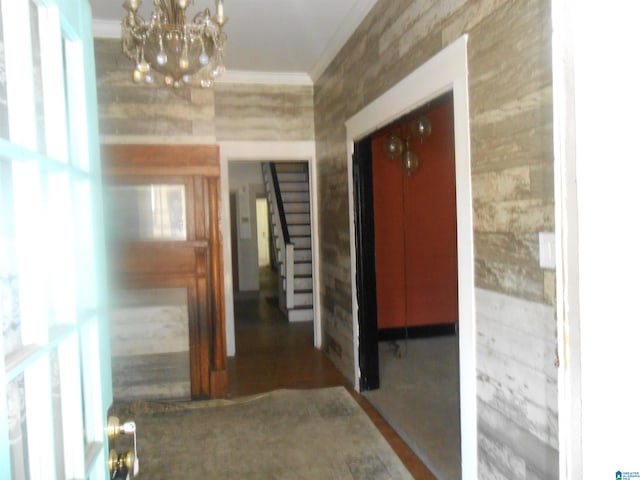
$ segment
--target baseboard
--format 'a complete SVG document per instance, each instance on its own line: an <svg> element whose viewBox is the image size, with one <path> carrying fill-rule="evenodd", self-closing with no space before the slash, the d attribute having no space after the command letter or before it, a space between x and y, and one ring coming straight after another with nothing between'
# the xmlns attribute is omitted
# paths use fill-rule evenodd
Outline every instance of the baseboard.
<svg viewBox="0 0 640 480"><path fill-rule="evenodd" d="M448 324L441 324L435 325L394 328L378 329L378 341L385 341L398 340L408 338L425 338L449 335L455 335L457 331L457 323L452 323Z"/></svg>

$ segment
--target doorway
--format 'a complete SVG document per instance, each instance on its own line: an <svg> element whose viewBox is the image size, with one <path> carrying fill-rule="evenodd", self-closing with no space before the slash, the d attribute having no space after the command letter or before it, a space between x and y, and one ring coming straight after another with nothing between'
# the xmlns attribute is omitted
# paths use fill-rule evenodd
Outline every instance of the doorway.
<svg viewBox="0 0 640 480"><path fill-rule="evenodd" d="M222 202L221 216L222 234L224 238L231 238L231 230L230 209L228 203L230 194L234 189L232 182L231 169L246 163L275 161L280 162L306 162L308 166L310 191L311 227L311 239L313 263L313 301L315 305L320 305L319 293L320 289L319 256L317 247L318 243L317 184L315 161L315 141L249 142L220 141L220 146ZM227 307L225 311L227 343L227 354L232 358L236 353L235 323L236 318L233 302L233 277L228 271L224 279L224 294L227 301ZM313 341L315 348L320 349L322 340L321 321L321 310L317 308L314 312L313 327ZM230 242L223 244L225 265L232 265L232 254Z"/></svg>
<svg viewBox="0 0 640 480"><path fill-rule="evenodd" d="M356 238L362 238L361 227L366 224L368 242L357 241L359 264L374 265L359 274L359 286L371 300L370 307L361 313L361 365L365 366L361 380L361 388L369 399L430 469L441 478L460 479L459 382L458 341L457 335L458 309L453 96L448 92L375 132L357 144L354 159L354 182L358 200L356 204Z"/></svg>
<svg viewBox="0 0 640 480"><path fill-rule="evenodd" d="M358 155L358 148L367 148L358 143L383 125L390 124L407 113L448 91L453 91L456 193L456 223L458 272L458 332L459 378L461 449L461 479L475 479L477 471L476 342L472 210L468 90L467 45L468 36L464 35L450 44L353 116L346 123L346 141L355 148L349 153ZM350 155L347 159L350 202L352 277L352 311L354 338L354 373L357 389L362 387L368 371L367 356L362 353L361 346L368 344L366 336L372 334L362 325L363 316L371 309L372 292L362 287L360 267L371 267L356 254L357 246L368 242L369 236L358 236L356 227L360 221L355 204L360 200L354 159Z"/></svg>

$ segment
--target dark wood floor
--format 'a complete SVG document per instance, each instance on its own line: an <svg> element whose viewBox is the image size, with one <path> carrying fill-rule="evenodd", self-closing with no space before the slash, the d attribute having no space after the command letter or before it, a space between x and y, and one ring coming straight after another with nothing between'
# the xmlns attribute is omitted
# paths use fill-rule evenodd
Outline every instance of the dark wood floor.
<svg viewBox="0 0 640 480"><path fill-rule="evenodd" d="M236 343L236 356L229 359L229 396L234 397L262 393L281 388L318 388L334 386L345 386L378 428L415 479L432 479L436 478L366 399L357 393L327 357L313 346L313 327L310 322L298 323L288 323L283 314L278 310L272 275L265 269L261 273L261 294L237 293L234 303Z"/></svg>

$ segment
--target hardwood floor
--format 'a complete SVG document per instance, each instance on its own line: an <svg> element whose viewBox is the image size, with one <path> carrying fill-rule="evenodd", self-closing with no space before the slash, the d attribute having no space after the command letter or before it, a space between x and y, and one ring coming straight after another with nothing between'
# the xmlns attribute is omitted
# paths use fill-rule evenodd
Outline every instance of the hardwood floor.
<svg viewBox="0 0 640 480"><path fill-rule="evenodd" d="M310 322L289 323L277 307L277 300L273 277L268 270L261 270L261 293L237 293L234 300L236 332L236 356L228 360L229 396L234 397L261 393L281 388L318 388L344 385L367 414L415 478L431 480L436 478L368 401L354 390L347 380L324 354L313 347L313 326Z"/></svg>

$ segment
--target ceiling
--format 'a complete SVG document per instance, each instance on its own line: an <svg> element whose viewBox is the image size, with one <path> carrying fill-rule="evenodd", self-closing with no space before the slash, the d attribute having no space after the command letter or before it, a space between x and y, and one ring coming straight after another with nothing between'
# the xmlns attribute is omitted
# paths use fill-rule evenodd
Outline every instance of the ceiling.
<svg viewBox="0 0 640 480"><path fill-rule="evenodd" d="M225 77L248 78L265 81L271 80L284 83L311 83L316 80L373 6L377 0L225 0L224 5L225 13L229 18L225 30L229 37L224 61L228 71ZM95 37L120 37L120 21L125 14L121 0L90 0L93 12ZM215 8L214 0L197 0L186 12L191 19L198 12L208 7L213 12ZM139 12L144 19L148 20L154 0L144 0Z"/></svg>

